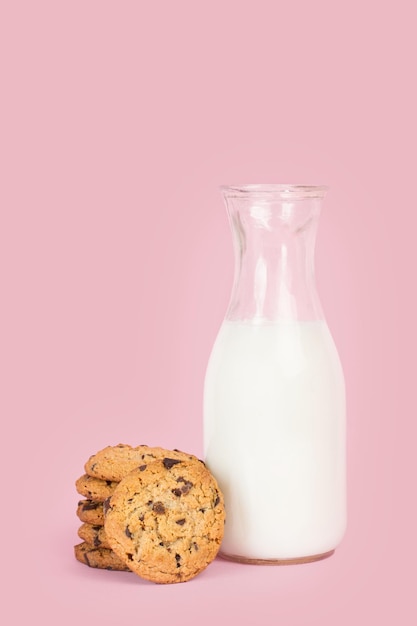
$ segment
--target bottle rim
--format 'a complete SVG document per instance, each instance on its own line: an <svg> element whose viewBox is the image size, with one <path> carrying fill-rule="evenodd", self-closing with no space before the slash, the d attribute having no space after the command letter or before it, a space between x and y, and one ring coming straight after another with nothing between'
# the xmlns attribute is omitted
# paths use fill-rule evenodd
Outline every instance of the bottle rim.
<svg viewBox="0 0 417 626"><path fill-rule="evenodd" d="M328 190L329 186L319 185L287 184L245 184L241 185L221 185L220 189L226 198L238 197L243 198L247 197L269 199L294 199L323 198Z"/></svg>

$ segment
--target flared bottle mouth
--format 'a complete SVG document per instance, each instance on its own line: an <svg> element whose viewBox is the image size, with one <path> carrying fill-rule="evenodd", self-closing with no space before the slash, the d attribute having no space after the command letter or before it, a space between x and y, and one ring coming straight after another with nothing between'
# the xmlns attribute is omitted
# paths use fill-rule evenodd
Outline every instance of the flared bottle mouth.
<svg viewBox="0 0 417 626"><path fill-rule="evenodd" d="M244 185L222 185L220 188L224 196L228 198L238 197L242 198L247 197L269 199L269 200L278 199L292 199L323 198L328 190L327 186L306 185L294 184L246 184Z"/></svg>

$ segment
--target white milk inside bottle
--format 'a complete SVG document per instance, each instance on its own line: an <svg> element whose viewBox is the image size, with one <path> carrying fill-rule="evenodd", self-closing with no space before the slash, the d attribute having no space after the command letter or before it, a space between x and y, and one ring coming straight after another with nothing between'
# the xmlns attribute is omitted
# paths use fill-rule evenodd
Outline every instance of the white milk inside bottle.
<svg viewBox="0 0 417 626"><path fill-rule="evenodd" d="M224 557L239 561L257 563L300 563L317 560L330 555L342 539L346 524L345 388L342 367L317 294L314 275L314 247L321 206L327 188L293 185L248 185L222 188L234 239L235 261L235 277L230 303L208 361L204 390L204 437L205 461L217 479L225 497L226 513L225 535L221 548Z"/></svg>
<svg viewBox="0 0 417 626"><path fill-rule="evenodd" d="M337 546L344 534L346 522L345 497L345 399L344 380L337 352L325 321L253 323L224 321L209 359L206 377L204 399L206 462L215 475L225 495L227 520L221 550L223 554L250 560L285 560L326 554Z"/></svg>

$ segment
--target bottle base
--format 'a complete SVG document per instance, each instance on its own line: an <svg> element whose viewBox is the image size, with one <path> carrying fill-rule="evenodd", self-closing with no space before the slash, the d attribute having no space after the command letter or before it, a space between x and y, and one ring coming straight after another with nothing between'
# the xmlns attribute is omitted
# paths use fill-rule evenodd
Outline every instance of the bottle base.
<svg viewBox="0 0 417 626"><path fill-rule="evenodd" d="M298 557L286 559L261 559L242 557L244 556L231 555L220 552L218 556L223 559L244 564L261 565L291 565L309 563L325 559L334 554L335 550L332 550L327 552L315 555L312 555L304 557Z"/></svg>

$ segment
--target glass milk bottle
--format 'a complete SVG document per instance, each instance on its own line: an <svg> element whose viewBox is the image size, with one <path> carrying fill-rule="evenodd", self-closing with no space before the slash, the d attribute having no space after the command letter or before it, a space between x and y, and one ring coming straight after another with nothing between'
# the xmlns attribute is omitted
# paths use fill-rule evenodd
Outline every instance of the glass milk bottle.
<svg viewBox="0 0 417 626"><path fill-rule="evenodd" d="M343 373L336 348L325 320L315 286L314 267L315 237L326 187L290 185L246 185L222 188L234 239L235 259L235 279L229 306L210 355L204 384L204 446L206 463L218 480L225 496L227 518L221 552L223 557L242 562L265 564L301 563L329 557L343 537L346 525L345 446L345 390Z"/></svg>

